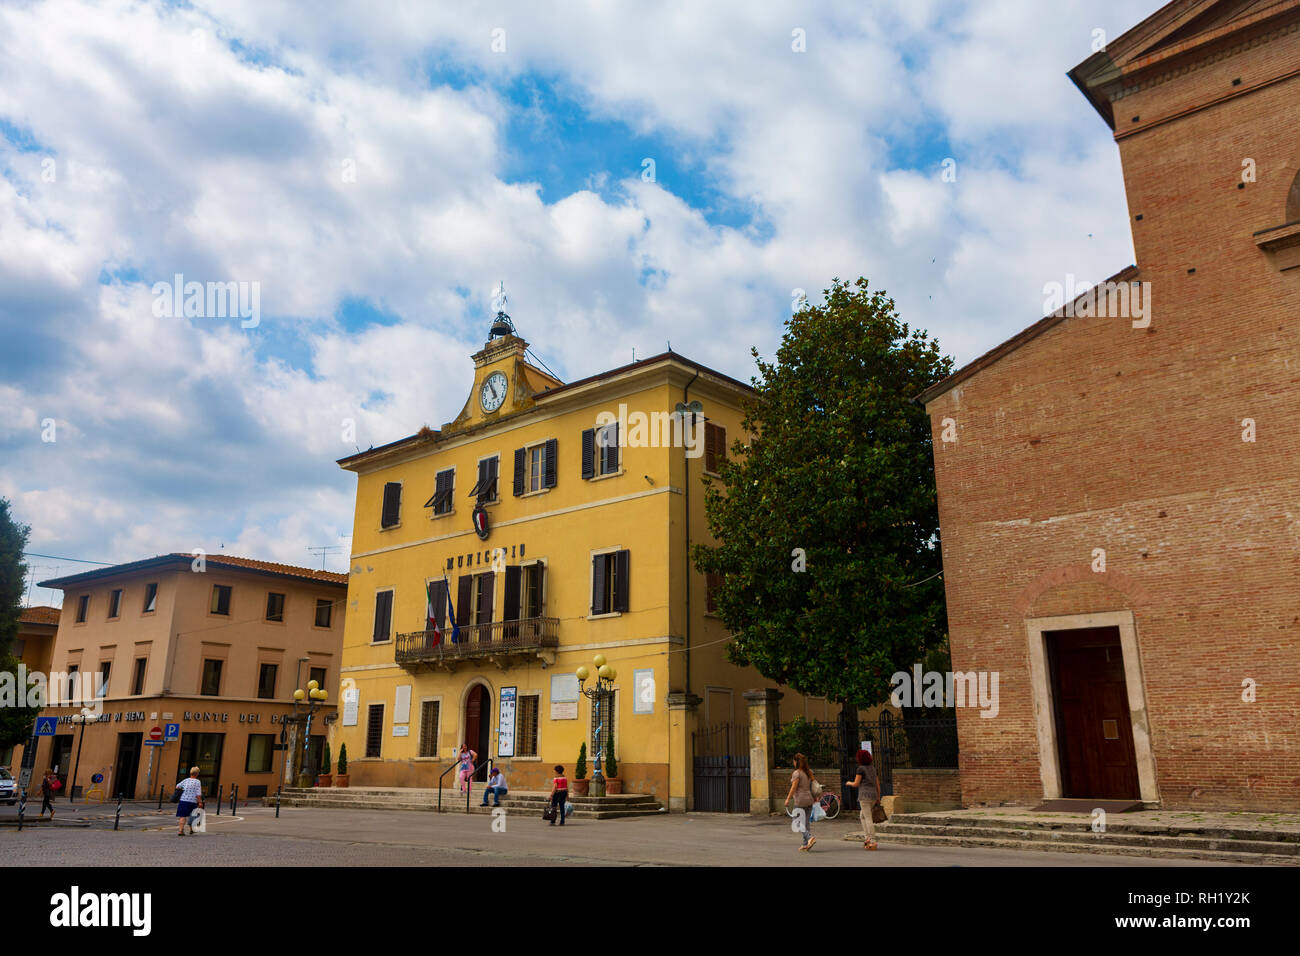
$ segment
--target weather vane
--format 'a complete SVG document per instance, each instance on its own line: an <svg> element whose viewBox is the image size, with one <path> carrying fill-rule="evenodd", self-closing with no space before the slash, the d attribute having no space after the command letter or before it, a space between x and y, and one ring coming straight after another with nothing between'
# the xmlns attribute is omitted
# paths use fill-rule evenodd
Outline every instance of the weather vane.
<svg viewBox="0 0 1300 956"><path fill-rule="evenodd" d="M492 303L494 311L498 313L504 313L508 298L505 289L504 280L500 280L495 287L492 294Z"/></svg>

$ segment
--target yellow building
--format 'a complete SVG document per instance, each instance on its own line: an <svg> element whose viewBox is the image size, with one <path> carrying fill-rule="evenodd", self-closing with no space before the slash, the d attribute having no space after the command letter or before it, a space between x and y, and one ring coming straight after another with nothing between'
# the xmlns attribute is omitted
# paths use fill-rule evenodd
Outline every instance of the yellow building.
<svg viewBox="0 0 1300 956"><path fill-rule="evenodd" d="M708 538L701 480L743 433L741 405L749 386L669 352L566 385L527 361L527 343L513 334L499 334L475 355L472 393L453 422L339 461L358 476L342 672L342 717L331 744L346 743L353 786L435 787L462 742L501 765L512 788L547 788L556 763L572 776L581 743L587 743L589 767L611 724L619 777L628 793L652 794L675 810L690 807L691 732L698 726L747 721L745 690L773 686L754 671L727 663L725 627L709 610L706 580L689 562L688 548ZM600 653L617 672L611 714L595 713L575 674ZM832 717L831 706L786 692L782 716ZM695 416L674 414L679 405L693 406Z"/></svg>

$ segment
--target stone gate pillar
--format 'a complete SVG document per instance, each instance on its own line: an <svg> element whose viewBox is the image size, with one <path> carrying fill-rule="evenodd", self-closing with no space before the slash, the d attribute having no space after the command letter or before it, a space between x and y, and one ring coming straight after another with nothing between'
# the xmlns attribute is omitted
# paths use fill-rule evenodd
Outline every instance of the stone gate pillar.
<svg viewBox="0 0 1300 956"><path fill-rule="evenodd" d="M698 708L702 701L702 697L683 692L671 692L667 697L670 725L669 754L669 789L668 808L670 812L684 812L693 809L693 792L694 776L693 769L692 737L698 726Z"/></svg>
<svg viewBox="0 0 1300 956"><path fill-rule="evenodd" d="M750 755L750 814L764 816L776 811L784 800L785 792L773 792L771 769L774 758L775 738L779 701L784 695L773 687L746 691L743 696L748 706Z"/></svg>

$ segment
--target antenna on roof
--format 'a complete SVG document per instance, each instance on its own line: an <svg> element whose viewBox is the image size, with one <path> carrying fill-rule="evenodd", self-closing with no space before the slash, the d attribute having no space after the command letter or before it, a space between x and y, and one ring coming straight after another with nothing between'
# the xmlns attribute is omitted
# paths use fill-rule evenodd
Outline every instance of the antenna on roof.
<svg viewBox="0 0 1300 956"><path fill-rule="evenodd" d="M667 340L668 351L671 353L673 351L671 347L671 341Z"/></svg>
<svg viewBox="0 0 1300 956"><path fill-rule="evenodd" d="M324 570L325 564L325 558L326 554L330 554L337 553L343 549L339 546L308 546L307 551L315 553L319 553L321 558L321 569Z"/></svg>

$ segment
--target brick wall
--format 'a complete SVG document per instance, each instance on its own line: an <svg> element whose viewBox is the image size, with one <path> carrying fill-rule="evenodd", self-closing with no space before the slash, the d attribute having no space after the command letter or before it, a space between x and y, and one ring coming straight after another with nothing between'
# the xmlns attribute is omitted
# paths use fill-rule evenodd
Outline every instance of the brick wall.
<svg viewBox="0 0 1300 956"><path fill-rule="evenodd" d="M956 769L895 769L893 773L894 793L901 798L903 812L908 813L938 810L957 809L962 808L962 789L960 771Z"/></svg>
<svg viewBox="0 0 1300 956"><path fill-rule="evenodd" d="M1127 318L1067 318L927 404L933 427L953 668L1000 672L1000 713L994 720L958 710L962 803L1036 802L1043 796L1025 620L1045 616L1131 610L1135 620L1159 799L1164 806L1300 810L1300 316L1300 268L1285 273L1254 244L1252 233L1283 223L1288 190L1300 167L1300 76L1255 89L1265 80L1300 68L1300 26L1243 50L1219 49L1216 58L1114 103L1140 280L1152 283L1151 326L1136 330ZM1257 181L1239 188L1244 159L1254 159ZM1257 701L1242 702L1242 681L1257 681ZM1198 111L1182 112L1240 89L1248 92ZM946 418L956 421L958 441L941 441ZM1091 570L1095 548L1105 549L1106 572ZM1241 440L1245 418L1255 420L1256 442ZM1032 275L1031 286L1066 278Z"/></svg>

